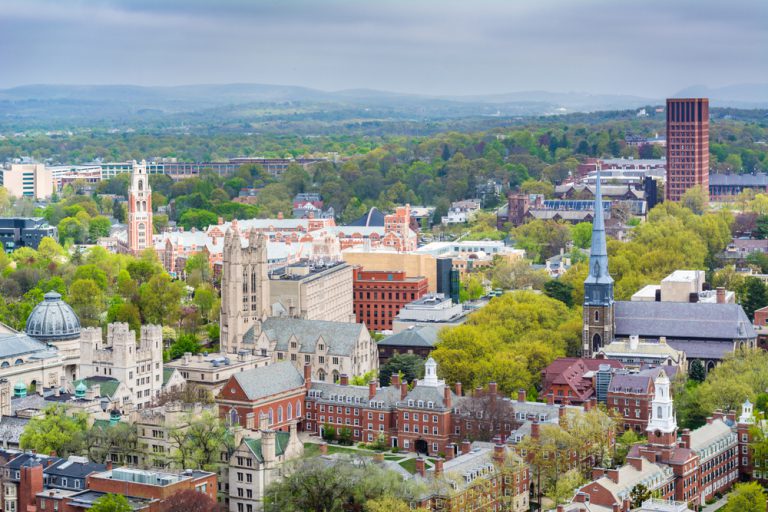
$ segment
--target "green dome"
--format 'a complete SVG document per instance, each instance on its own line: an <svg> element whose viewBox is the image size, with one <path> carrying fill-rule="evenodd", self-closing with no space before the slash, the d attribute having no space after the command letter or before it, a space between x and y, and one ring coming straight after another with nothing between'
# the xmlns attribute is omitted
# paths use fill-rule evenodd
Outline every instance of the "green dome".
<svg viewBox="0 0 768 512"><path fill-rule="evenodd" d="M25 397L27 394L27 386L21 381L19 381L14 387L14 396L17 397Z"/></svg>
<svg viewBox="0 0 768 512"><path fill-rule="evenodd" d="M75 394L76 398L83 398L87 392L88 388L82 379L79 384L76 386L75 390Z"/></svg>

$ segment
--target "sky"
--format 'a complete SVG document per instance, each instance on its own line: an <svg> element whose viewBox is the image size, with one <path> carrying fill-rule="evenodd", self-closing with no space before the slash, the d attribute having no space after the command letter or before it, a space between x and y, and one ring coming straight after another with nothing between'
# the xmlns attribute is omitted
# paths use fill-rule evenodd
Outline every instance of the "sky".
<svg viewBox="0 0 768 512"><path fill-rule="evenodd" d="M299 85L328 91L361 88L432 95L472 95L534 90L638 95L644 97L665 97L693 84L715 87L741 83L768 83L768 1L757 0L376 0L0 0L0 89L27 84L113 84L168 85L223 83L258 83Z"/></svg>

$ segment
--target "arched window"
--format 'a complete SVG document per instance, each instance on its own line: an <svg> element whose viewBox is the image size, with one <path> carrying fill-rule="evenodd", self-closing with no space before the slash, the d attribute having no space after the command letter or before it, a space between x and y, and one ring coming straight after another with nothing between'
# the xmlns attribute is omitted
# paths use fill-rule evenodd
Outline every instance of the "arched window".
<svg viewBox="0 0 768 512"><path fill-rule="evenodd" d="M278 406L277 411L277 421L278 423L282 423L283 419L283 410L282 406Z"/></svg>
<svg viewBox="0 0 768 512"><path fill-rule="evenodd" d="M232 408L229 413L229 422L230 426L238 425L239 421L239 416L236 409Z"/></svg>
<svg viewBox="0 0 768 512"><path fill-rule="evenodd" d="M661 418L662 416L662 407L660 406L658 406L657 411L657 418Z"/></svg>
<svg viewBox="0 0 768 512"><path fill-rule="evenodd" d="M596 310L594 316L595 323L599 321L599 310Z"/></svg>
<svg viewBox="0 0 768 512"><path fill-rule="evenodd" d="M268 422L270 426L274 423L274 413L272 408L270 408L268 412Z"/></svg>
<svg viewBox="0 0 768 512"><path fill-rule="evenodd" d="M8 368L10 365L7 361L3 361L3 362L0 366L2 368Z"/></svg>
<svg viewBox="0 0 768 512"><path fill-rule="evenodd" d="M332 373L334 383L338 383L339 379L340 379L339 372L335 370Z"/></svg>
<svg viewBox="0 0 768 512"><path fill-rule="evenodd" d="M287 406L286 414L286 418L287 420L291 420L292 418L293 409L292 408L292 404L289 403Z"/></svg>
<svg viewBox="0 0 768 512"><path fill-rule="evenodd" d="M24 363L25 362L21 359L17 359L14 364L15 365L20 365Z"/></svg>
<svg viewBox="0 0 768 512"><path fill-rule="evenodd" d="M326 374L324 370L323 369L319 369L318 372L318 380L323 381L327 380L326 379Z"/></svg>
<svg viewBox="0 0 768 512"><path fill-rule="evenodd" d="M143 189L143 180L138 180L138 187L139 191L142 191Z"/></svg>
<svg viewBox="0 0 768 512"><path fill-rule="evenodd" d="M298 419L301 415L301 402L298 400L297 399L296 406L296 416Z"/></svg>
<svg viewBox="0 0 768 512"><path fill-rule="evenodd" d="M600 335L596 333L593 337L592 341L593 347L593 351L596 352L602 347L602 340Z"/></svg>

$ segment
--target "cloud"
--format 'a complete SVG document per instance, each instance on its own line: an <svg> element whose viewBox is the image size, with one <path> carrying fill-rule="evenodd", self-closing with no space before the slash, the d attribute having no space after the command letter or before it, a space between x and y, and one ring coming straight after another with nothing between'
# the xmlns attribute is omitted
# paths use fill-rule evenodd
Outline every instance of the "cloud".
<svg viewBox="0 0 768 512"><path fill-rule="evenodd" d="M534 89L632 93L645 96L663 96L696 82L716 86L742 81L768 81L768 23L768 2L756 0L648 1L641 4L608 0L468 0L377 1L350 0L168 1L130 0L57 2L50 0L4 0L0 16L0 51L4 65L0 87L36 82L174 84L212 82L252 82L285 83L328 89L363 87L435 94L470 94Z"/></svg>

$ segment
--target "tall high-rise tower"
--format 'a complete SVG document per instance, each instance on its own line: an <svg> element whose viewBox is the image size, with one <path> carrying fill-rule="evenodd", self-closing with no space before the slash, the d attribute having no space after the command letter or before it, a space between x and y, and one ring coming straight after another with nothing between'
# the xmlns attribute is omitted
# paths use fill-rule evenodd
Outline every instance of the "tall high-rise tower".
<svg viewBox="0 0 768 512"><path fill-rule="evenodd" d="M252 231L248 238L248 247L243 249L240 233L227 230L224 241L222 275L221 280L220 341L222 351L232 353L237 352L242 344L243 336L252 325L260 326L261 321L271 313L270 294L270 284L268 275L267 242L263 234Z"/></svg>
<svg viewBox="0 0 768 512"><path fill-rule="evenodd" d="M676 201L680 200L685 191L697 185L701 186L708 195L709 177L709 106L707 98L687 98L685 99L667 99L667 152L666 161L667 169L666 200Z"/></svg>
<svg viewBox="0 0 768 512"><path fill-rule="evenodd" d="M146 161L137 164L134 160L130 186L128 193L128 242L129 250L135 254L140 252L148 247L152 247L152 235L153 231L151 189L146 169Z"/></svg>
<svg viewBox="0 0 768 512"><path fill-rule="evenodd" d="M604 212L601 192L600 175L598 170L595 197L595 205L589 266L589 273L584 283L583 326L583 357L590 357L605 344L612 342L615 329L614 312L614 299L613 288L614 282L608 271L608 259L604 219Z"/></svg>

